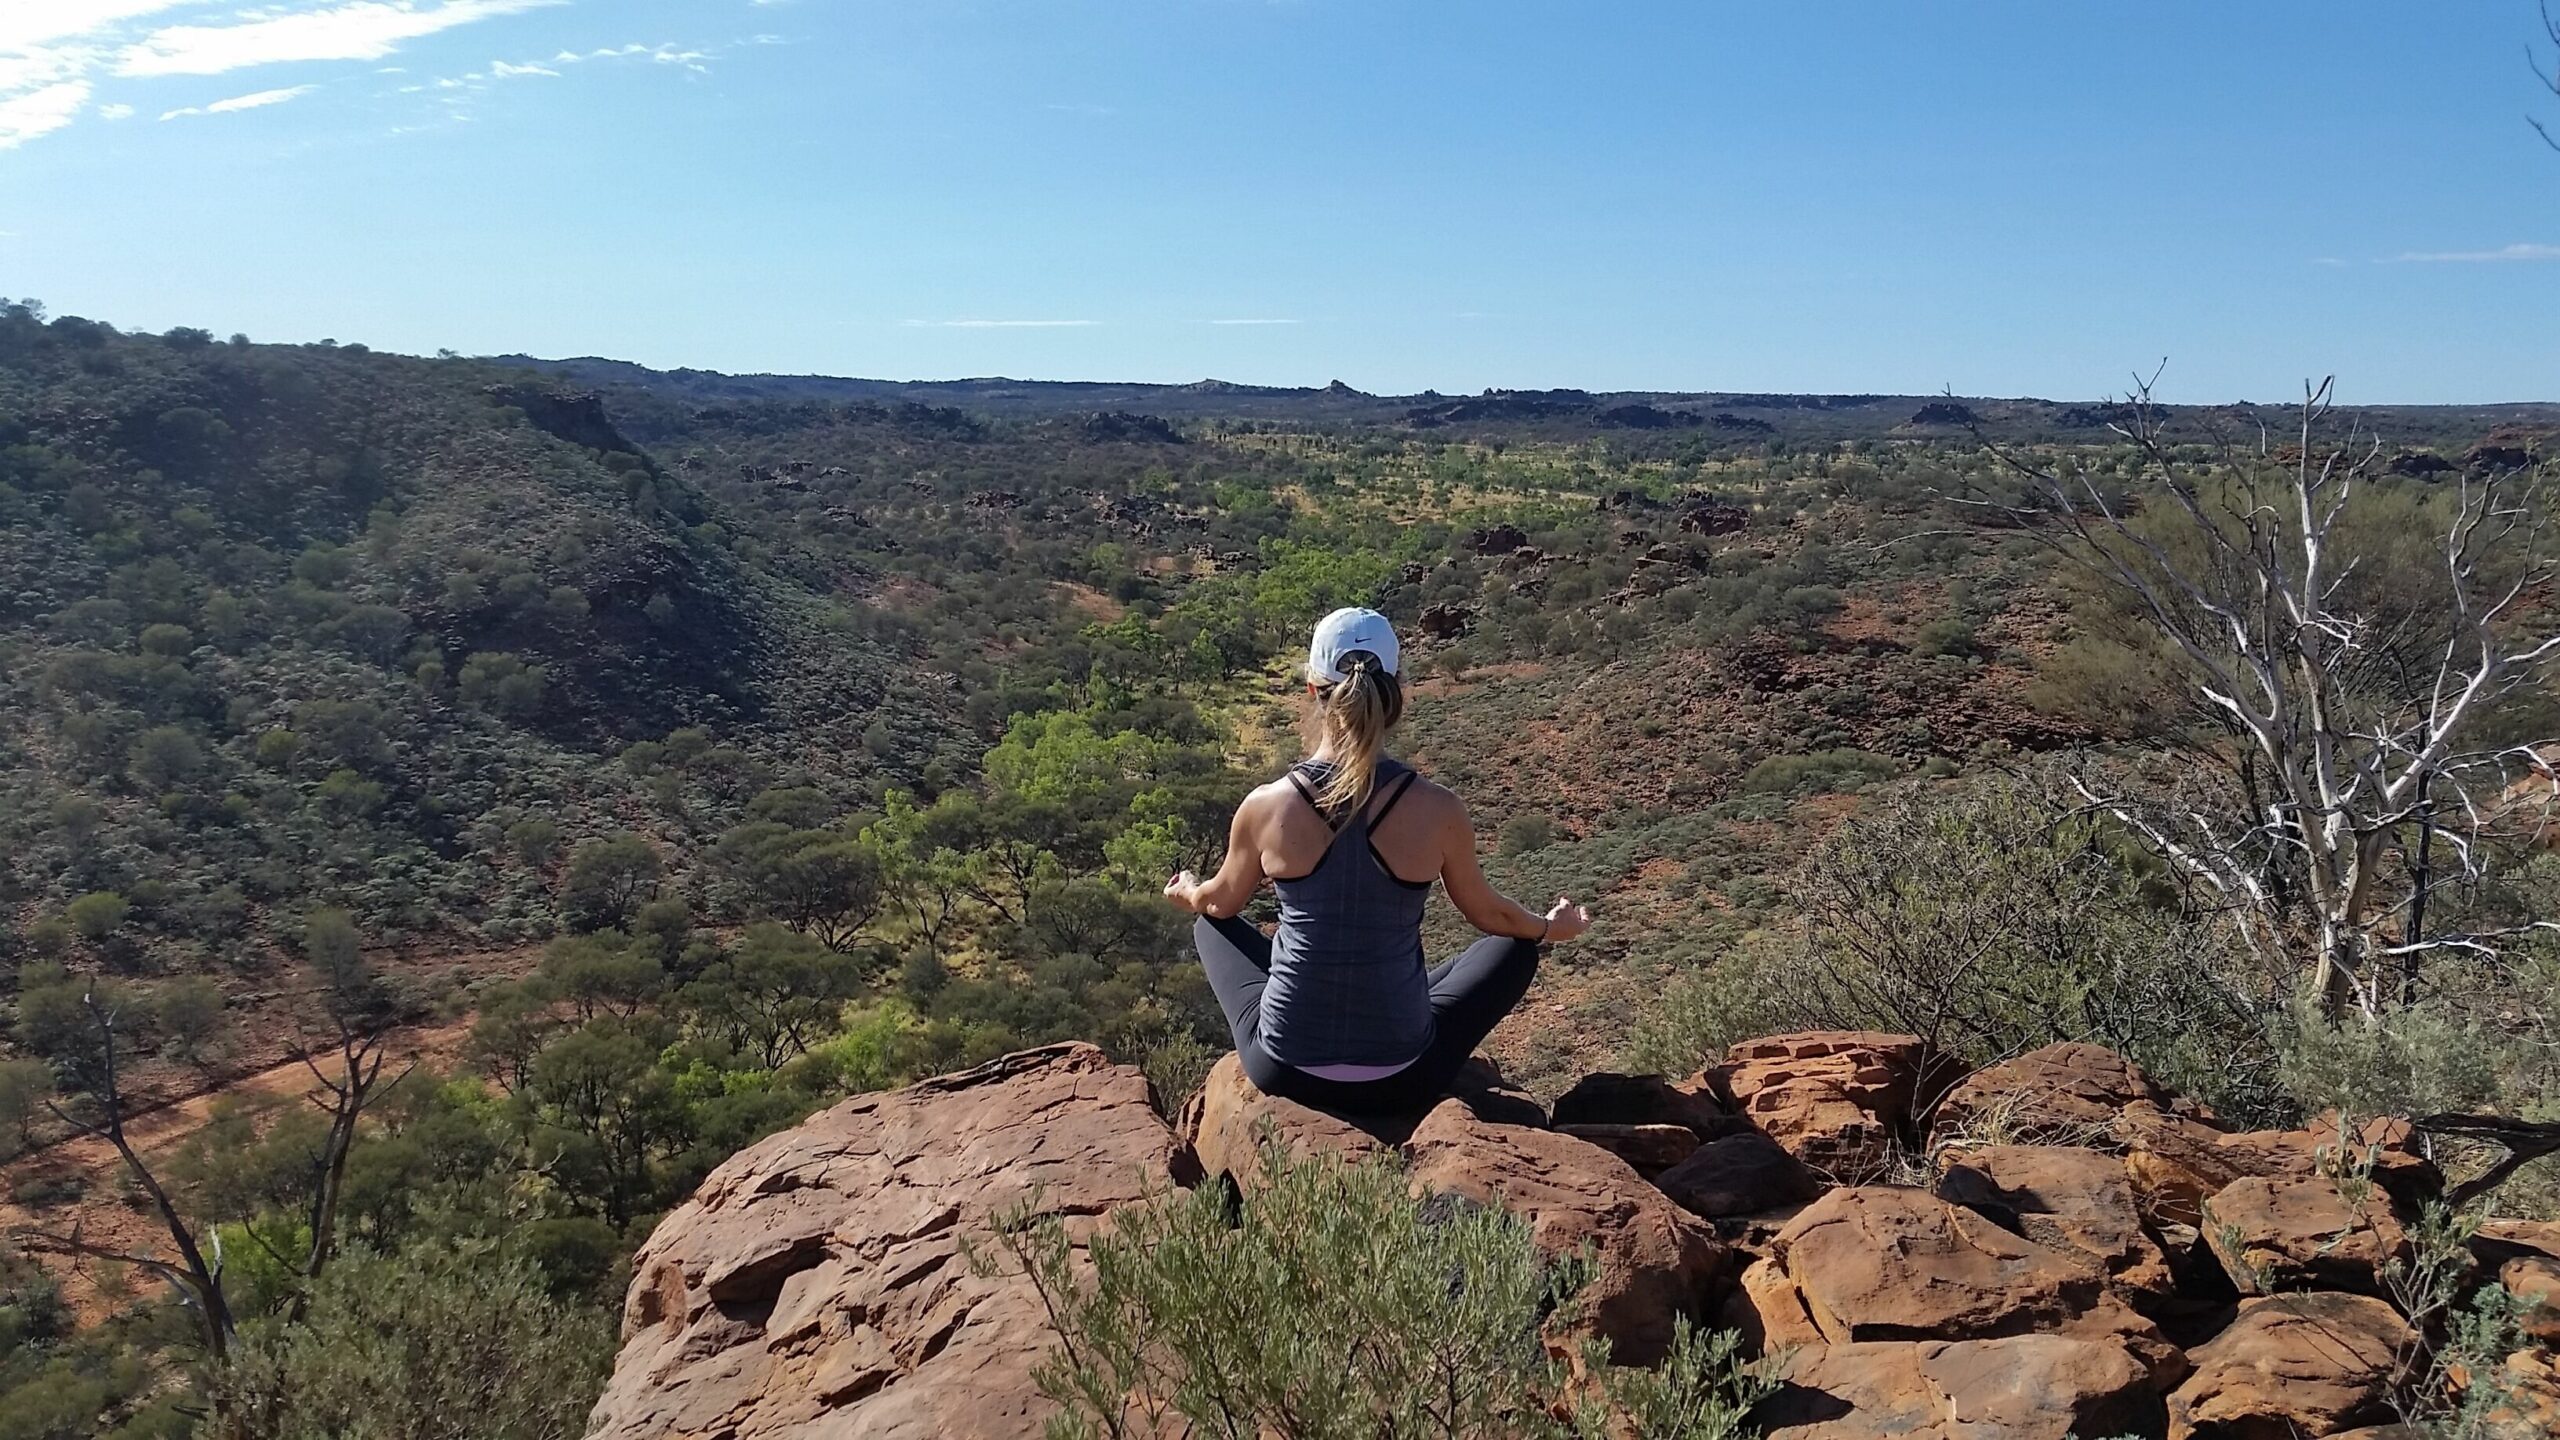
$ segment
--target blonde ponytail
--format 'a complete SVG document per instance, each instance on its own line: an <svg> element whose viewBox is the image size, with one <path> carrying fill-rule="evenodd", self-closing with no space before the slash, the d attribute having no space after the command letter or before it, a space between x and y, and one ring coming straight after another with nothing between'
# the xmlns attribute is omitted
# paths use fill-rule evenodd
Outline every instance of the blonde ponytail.
<svg viewBox="0 0 2560 1440"><path fill-rule="evenodd" d="M1399 679L1384 669L1376 656L1366 651L1350 651L1337 662L1345 678L1321 689L1317 701L1316 728L1321 747L1332 760L1332 773L1317 799L1328 815L1346 815L1367 802L1389 730L1400 720L1404 702Z"/></svg>

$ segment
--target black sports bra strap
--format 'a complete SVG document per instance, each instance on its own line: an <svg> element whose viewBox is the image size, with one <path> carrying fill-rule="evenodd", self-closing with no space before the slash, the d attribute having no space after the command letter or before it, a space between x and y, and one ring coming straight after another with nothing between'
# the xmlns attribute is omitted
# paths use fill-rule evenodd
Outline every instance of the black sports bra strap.
<svg viewBox="0 0 2560 1440"><path fill-rule="evenodd" d="M1325 810L1315 794L1305 784L1299 771L1293 767L1287 774L1287 778L1292 786L1307 804L1327 825L1329 829L1339 830L1340 823Z"/></svg>
<svg viewBox="0 0 2560 1440"><path fill-rule="evenodd" d="M1394 789L1390 792L1386 801L1368 821L1372 829L1382 823L1410 789L1418 776L1418 772L1408 770Z"/></svg>

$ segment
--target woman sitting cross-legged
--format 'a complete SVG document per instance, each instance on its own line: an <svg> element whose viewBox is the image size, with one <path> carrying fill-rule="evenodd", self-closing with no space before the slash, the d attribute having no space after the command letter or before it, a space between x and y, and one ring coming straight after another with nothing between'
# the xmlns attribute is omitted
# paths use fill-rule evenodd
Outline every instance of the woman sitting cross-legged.
<svg viewBox="0 0 2560 1440"><path fill-rule="evenodd" d="M1445 1091L1478 1044L1521 999L1534 976L1542 943L1568 941L1589 927L1583 907L1561 897L1543 917L1497 893L1479 870L1473 826L1460 799L1385 753L1386 740L1403 711L1398 642L1387 620L1372 610L1340 609L1315 629L1308 662L1312 757L1248 796L1235 814L1223 866L1205 882L1184 871L1164 887L1169 902L1199 917L1194 939L1248 1078L1263 1091L1323 1108L1372 1112L1420 1109ZM1435 879L1486 938L1437 967L1426 967L1420 935L1425 903ZM1237 916L1268 878L1278 893L1281 921L1271 938Z"/></svg>

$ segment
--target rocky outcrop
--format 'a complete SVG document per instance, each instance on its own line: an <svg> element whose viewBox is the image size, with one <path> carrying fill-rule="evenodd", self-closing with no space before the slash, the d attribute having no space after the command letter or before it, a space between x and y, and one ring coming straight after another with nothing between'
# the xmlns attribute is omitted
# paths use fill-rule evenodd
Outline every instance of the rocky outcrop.
<svg viewBox="0 0 2560 1440"><path fill-rule="evenodd" d="M2403 1360L2415 1352L2416 1336L2391 1306L2366 1296L2309 1294L2246 1299L2231 1327L2190 1354L2195 1372L2170 1396L2171 1437L2230 1437L2234 1440L2333 1435L2356 1426L2382 1424L2396 1418L2392 1403Z"/></svg>
<svg viewBox="0 0 2560 1440"><path fill-rule="evenodd" d="M2426 1343L2390 1302L2386 1271L2411 1255L2406 1225L2442 1181L2404 1126L2317 1121L2300 1129L2232 1133L2103 1048L2051 1046L1971 1075L1935 1105L1926 1048L1911 1036L1829 1031L1748 1040L1687 1081L1633 1073L1584 1076L1546 1111L1477 1060L1443 1101L1406 1115L1340 1116L1260 1093L1225 1056L1171 1128L1150 1111L1144 1077L1086 1045L1058 1045L834 1108L736 1155L661 1224L635 1261L619 1364L593 1419L594 1440L758 1440L799 1435L988 1437L1039 1434L1050 1410L1029 1376L1056 1339L1028 1282L967 1263L961 1249L1013 1206L1061 1218L1079 1245L1120 1207L1194 1183L1231 1185L1236 1204L1254 1205L1264 1147L1403 1165L1416 1195L1513 1213L1543 1253L1588 1266L1589 1286L1547 1321L1545 1343L1564 1352L1596 1338L1618 1364L1658 1362L1683 1318L1736 1328L1755 1351L1786 1351L1782 1385L1752 1418L1773 1440L2345 1437L2387 1440ZM2471 1237L2477 1284L2497 1279L2524 1303L2522 1349L2493 1378L2521 1435L2560 1418L2560 1223L2492 1220Z"/></svg>
<svg viewBox="0 0 2560 1440"><path fill-rule="evenodd" d="M568 443L595 450L635 455L641 453L612 423L601 398L597 393L558 391L533 383L501 383L484 387L484 393L498 403L519 409L536 429Z"/></svg>
<svg viewBox="0 0 2560 1440"><path fill-rule="evenodd" d="M850 1100L732 1156L660 1225L636 1257L616 1369L591 1421L590 1440L735 1440L828 1434L880 1437L1014 1437L1038 1434L1051 1410L1029 1378L1032 1366L1055 1345L1043 1308L1025 1280L981 1275L962 1258L961 1243L1010 1206L1068 1218L1072 1227L1176 1183L1174 1135L1149 1106L1145 1076L1081 1043L1025 1052L900 1091Z"/></svg>
<svg viewBox="0 0 2560 1440"><path fill-rule="evenodd" d="M1678 526L1683 532L1711 537L1738 533L1747 528L1751 512L1740 506L1708 499L1691 505L1682 512Z"/></svg>
<svg viewBox="0 0 2560 1440"><path fill-rule="evenodd" d="M1447 640L1459 638L1471 630L1479 607L1465 603L1438 602L1425 607L1417 616L1417 628L1434 639Z"/></svg>
<svg viewBox="0 0 2560 1440"><path fill-rule="evenodd" d="M1676 1084L1658 1075L1634 1075L1604 1072L1584 1076L1554 1102L1551 1119L1560 1127L1582 1125L1681 1126L1703 1142L1752 1128L1729 1113L1703 1083Z"/></svg>

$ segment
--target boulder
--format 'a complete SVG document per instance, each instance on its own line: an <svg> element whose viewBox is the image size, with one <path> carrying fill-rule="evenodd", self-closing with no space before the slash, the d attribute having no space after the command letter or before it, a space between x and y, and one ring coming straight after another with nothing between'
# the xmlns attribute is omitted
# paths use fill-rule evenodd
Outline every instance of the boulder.
<svg viewBox="0 0 2560 1440"><path fill-rule="evenodd" d="M2392 1403L2403 1359L2414 1352L2418 1338L2388 1304L2370 1297L2332 1293L2311 1293L2244 1299L2231 1326L2189 1354L2195 1372L2170 1395L2171 1437L2219 1440L2288 1440L2292 1437L2332 1435L2355 1426L2384 1425L2396 1419Z"/></svg>
<svg viewBox="0 0 2560 1440"><path fill-rule="evenodd" d="M1737 1043L1708 1078L1724 1101L1804 1162L1835 1180L1854 1182L1877 1177L1891 1165L1920 1082L1924 1047L1916 1037L1862 1032L1806 1032Z"/></svg>
<svg viewBox="0 0 2560 1440"><path fill-rule="evenodd" d="M2541 1221L2502 1217L2481 1220L2470 1242L2473 1252L2486 1264L2494 1266L2524 1255L2541 1255L2560 1260L2560 1221Z"/></svg>
<svg viewBox="0 0 2560 1440"><path fill-rule="evenodd" d="M1707 1142L1678 1164L1653 1177L1656 1184L1677 1203L1693 1213L1713 1219L1745 1216L1814 1199L1825 1186L1810 1168L1770 1137L1755 1130Z"/></svg>
<svg viewBox="0 0 2560 1440"><path fill-rule="evenodd" d="M2065 1440L2161 1432L2165 1407L2145 1367L2120 1345L2048 1335L2030 1335L1989 1340L1869 1342L1807 1347L1788 1358L1781 1387L1752 1413L1768 1440L1872 1440L1883 1435L1905 1440Z"/></svg>
<svg viewBox="0 0 2560 1440"><path fill-rule="evenodd" d="M1354 1158L1392 1150L1411 1123L1360 1117L1344 1118L1262 1092L1246 1077L1239 1057L1231 1051L1216 1062L1180 1117L1182 1133L1205 1175L1230 1177L1242 1188L1251 1190L1261 1172L1260 1146L1267 1133L1294 1156L1331 1155Z"/></svg>
<svg viewBox="0 0 2560 1440"><path fill-rule="evenodd" d="M2524 1336L2545 1348L2560 1349L2560 1259L2539 1255L2514 1258L2501 1267L2498 1279L2505 1289L2525 1307L2519 1319Z"/></svg>
<svg viewBox="0 0 2560 1440"><path fill-rule="evenodd" d="M2410 1242L2378 1190L2359 1203L2328 1178L2275 1179L2253 1176L2234 1181L2207 1201L2201 1234L2234 1286L2245 1296L2309 1289L2379 1293L2384 1267L2410 1258Z"/></svg>
<svg viewBox="0 0 2560 1440"><path fill-rule="evenodd" d="M1558 1133L1570 1135L1612 1153L1628 1163L1638 1174L1651 1179L1689 1158L1701 1146L1697 1134L1686 1126L1662 1124L1588 1124L1560 1124L1554 1127Z"/></svg>
<svg viewBox="0 0 2560 1440"><path fill-rule="evenodd" d="M2509 1354L2496 1379L2500 1389L2498 1402L2488 1417L2492 1427L2491 1434L2501 1440L2560 1435L2560 1357L2548 1350L2523 1350Z"/></svg>
<svg viewBox="0 0 2560 1440"><path fill-rule="evenodd" d="M1808 1318L1829 1344L1922 1337L1951 1340L1999 1338L2030 1333L2053 1333L2124 1343L2164 1385L2184 1373L2178 1353L2153 1325L2110 1292L2100 1266L2078 1254L2050 1248L2003 1229L1973 1212L1914 1189L1874 1186L1836 1189L1806 1207L1772 1242L1772 1253L1803 1299Z"/></svg>
<svg viewBox="0 0 2560 1440"><path fill-rule="evenodd" d="M842 1103L732 1156L656 1228L635 1258L617 1366L590 1419L590 1440L649 1440L713 1436L741 1440L823 1433L872 1437L1011 1437L1038 1432L1054 1408L1038 1394L1030 1372L1055 1344L1039 1297L1020 1276L979 1274L962 1255L963 1240L984 1234L992 1216L1019 1207L1065 1218L1075 1235L1108 1209L1174 1188L1174 1136L1150 1108L1144 1075L1073 1042L1010 1055L969 1071Z"/></svg>
<svg viewBox="0 0 2560 1440"><path fill-rule="evenodd" d="M1989 1146L1952 1153L1943 1167L1936 1193L2046 1247L2081 1253L2097 1263L2136 1308L2169 1296L2175 1286L2166 1254L2144 1225L2126 1165L2120 1157L2083 1147Z"/></svg>
<svg viewBox="0 0 2560 1440"><path fill-rule="evenodd" d="M1472 628L1477 610L1477 606L1461 603L1435 603L1424 608L1417 617L1417 628L1434 639L1450 640L1462 637Z"/></svg>
<svg viewBox="0 0 2560 1440"><path fill-rule="evenodd" d="M2406 1120L2384 1117L2345 1127L2332 1112L2297 1130L2244 1132L2225 1136L2220 1143L2225 1151L2241 1157L2249 1172L2270 1178L2363 1175L2382 1188L2404 1215L2413 1215L2443 1192L2443 1175L2424 1152L2417 1130Z"/></svg>
<svg viewBox="0 0 2560 1440"><path fill-rule="evenodd" d="M2100 1045L2065 1041L1979 1069L1959 1083L1937 1104L1932 1126L1935 1137L1979 1143L2039 1143L2090 1144L2104 1139L2126 1106L2142 1101L2166 1110L2176 1102L2131 1061Z"/></svg>
<svg viewBox="0 0 2560 1440"><path fill-rule="evenodd" d="M1764 1256L1745 1265L1735 1288L1716 1317L1722 1327L1738 1331L1753 1350L1765 1354L1781 1350L1823 1346L1827 1340L1814 1323L1803 1295L1780 1262Z"/></svg>
<svg viewBox="0 0 2560 1440"><path fill-rule="evenodd" d="M1686 1126L1702 1140L1711 1140L1750 1127L1727 1112L1704 1084L1676 1084L1658 1075L1603 1073L1585 1075L1553 1103L1552 1112L1556 1126L1596 1124Z"/></svg>
<svg viewBox="0 0 2560 1440"><path fill-rule="evenodd" d="M2200 1225L2205 1202L2217 1191L2250 1173L2247 1155L2222 1147L2225 1132L2194 1117L2144 1100L2128 1104L2109 1129L2112 1142L2121 1147L2146 1219L2155 1225Z"/></svg>
<svg viewBox="0 0 2560 1440"><path fill-rule="evenodd" d="M1726 1272L1729 1253L1706 1223L1681 1210L1615 1155L1569 1135L1487 1121L1461 1099L1439 1104L1414 1130L1407 1147L1416 1193L1449 1194L1509 1211L1525 1220L1540 1251L1554 1257L1587 1250L1595 1273L1582 1295L1573 1329L1558 1338L1589 1334L1605 1341L1620 1364L1652 1364L1667 1354L1678 1316L1698 1317L1710 1286Z"/></svg>
<svg viewBox="0 0 2560 1440"><path fill-rule="evenodd" d="M2411 1215L2442 1191L2442 1174L2420 1150L2415 1132L2403 1120L2377 1119L2343 1131L2332 1117L2297 1130L2229 1133L2181 1111L2139 1101L2127 1106L2109 1129L2110 1142L2122 1148L2149 1218L2155 1223L2199 1224L2205 1200L2240 1178L2310 1179L2367 1173L2398 1214Z"/></svg>
<svg viewBox="0 0 2560 1440"><path fill-rule="evenodd" d="M1431 1105L1400 1113L1357 1114L1329 1112L1260 1091L1244 1073L1240 1059L1231 1051L1217 1062L1180 1116L1179 1130L1206 1175L1229 1177L1243 1190L1253 1189L1261 1170L1260 1144L1266 1132L1293 1156L1336 1155L1350 1159L1400 1148ZM1452 1083L1449 1094L1492 1123L1543 1128L1548 1117L1533 1098L1509 1086L1489 1059L1473 1057Z"/></svg>

